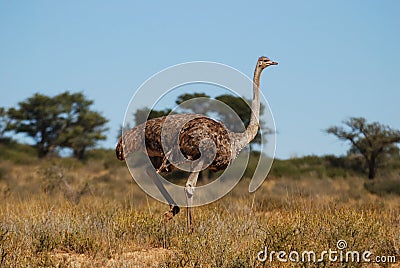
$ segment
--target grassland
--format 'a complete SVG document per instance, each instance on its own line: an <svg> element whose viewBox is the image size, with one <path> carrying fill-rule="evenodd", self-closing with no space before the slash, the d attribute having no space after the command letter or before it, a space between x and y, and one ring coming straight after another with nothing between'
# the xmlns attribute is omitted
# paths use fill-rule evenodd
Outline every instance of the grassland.
<svg viewBox="0 0 400 268"><path fill-rule="evenodd" d="M222 199L212 204L195 209L195 227L193 233L187 230L184 208L170 223L164 224L161 216L168 206L147 197L131 179L127 167L115 160L108 150L98 151L84 163L71 159L51 158L39 161L29 149L5 147L0 145L0 267L7 267L400 267L400 198L395 189L391 191L373 185L356 172L348 172L340 167L327 168L319 163L330 159L312 158L287 162L281 161L276 162L270 176L259 190L252 194L247 193L248 179L244 178L234 190ZM260 262L256 257L260 250L293 252L337 250L337 240L346 240L349 250L363 252L367 250L372 252L371 260L378 256L395 256L398 263L332 262L327 258L320 262L279 262L275 256L273 261ZM389 180L396 189L398 172L382 173L376 184ZM371 189L378 189L374 195Z"/></svg>

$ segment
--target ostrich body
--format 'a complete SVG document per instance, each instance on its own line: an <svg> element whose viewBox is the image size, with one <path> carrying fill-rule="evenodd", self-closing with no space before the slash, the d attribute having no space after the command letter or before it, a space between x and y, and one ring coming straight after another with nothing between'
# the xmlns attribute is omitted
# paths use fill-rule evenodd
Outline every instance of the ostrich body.
<svg viewBox="0 0 400 268"><path fill-rule="evenodd" d="M157 172L171 171L171 164L167 158L172 159L178 150L187 159L193 161L202 158L196 169L192 171L186 184L185 190L188 202L188 225L191 226L192 222L192 212L191 207L194 189L196 185L199 172L202 168L204 161L209 163L208 168L214 171L222 170L226 169L231 162L247 144L251 142L257 134L259 125L260 98L259 93L260 77L261 73L266 67L279 64L262 55L258 60L254 73L253 82L253 98L251 106L252 111L249 124L244 132L240 133L231 132L220 122L218 122L206 116L198 114L177 114L151 119L125 132L120 138L116 148L116 155L119 160L124 160L127 155L134 152L143 151L152 159L153 166L156 168ZM179 208L171 203L171 210L165 213L165 220L171 219L179 212ZM170 150L164 152L162 144L170 144ZM144 133L145 141L141 141ZM203 141L212 141L207 143Z"/></svg>

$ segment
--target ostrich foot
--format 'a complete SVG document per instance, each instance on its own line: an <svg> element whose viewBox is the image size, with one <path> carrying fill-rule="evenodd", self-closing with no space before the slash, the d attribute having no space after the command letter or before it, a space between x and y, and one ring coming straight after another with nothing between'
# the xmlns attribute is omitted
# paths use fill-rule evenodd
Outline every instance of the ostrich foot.
<svg viewBox="0 0 400 268"><path fill-rule="evenodd" d="M175 215L179 213L180 209L178 206L170 205L170 210L164 213L164 222L167 222L171 220Z"/></svg>

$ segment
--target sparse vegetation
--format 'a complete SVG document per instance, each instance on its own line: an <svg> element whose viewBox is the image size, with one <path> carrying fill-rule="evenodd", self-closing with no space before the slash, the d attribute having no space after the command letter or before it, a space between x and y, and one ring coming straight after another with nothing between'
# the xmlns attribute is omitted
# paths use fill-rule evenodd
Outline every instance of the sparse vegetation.
<svg viewBox="0 0 400 268"><path fill-rule="evenodd" d="M166 225L162 222L162 215L168 206L148 198L132 180L125 165L113 160L113 151L99 150L90 152L85 163L74 159L51 158L42 160L35 159L26 163L5 159L4 154L9 150L22 159L28 159L36 153L14 145L3 145L0 186L8 186L8 193L0 196L0 267L7 267L178 267L292 267L313 267L313 263L306 262L302 263L260 262L256 254L266 246L271 251L295 251L313 250L317 252L336 248L336 242L341 239L346 240L351 250L370 250L373 255L395 256L400 261L400 197L395 190L388 194L386 189L395 189L396 184L379 188L379 179L374 186L355 171L343 166L343 160L332 157L310 157L275 162L270 177L255 194L248 194L248 179L244 178L234 191L215 203L195 209L196 219L194 233L187 232L184 210L174 220ZM367 267L365 263L350 263L330 262L326 259L315 267ZM391 171L390 179L384 182L396 181L398 172Z"/></svg>

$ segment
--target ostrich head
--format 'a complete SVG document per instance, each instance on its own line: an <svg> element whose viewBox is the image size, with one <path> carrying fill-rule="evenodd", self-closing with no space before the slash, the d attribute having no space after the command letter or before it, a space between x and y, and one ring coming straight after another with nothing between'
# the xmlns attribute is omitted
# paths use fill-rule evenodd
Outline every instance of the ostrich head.
<svg viewBox="0 0 400 268"><path fill-rule="evenodd" d="M260 70L262 70L269 66L273 65L277 65L278 63L273 61L268 58L264 56L261 56L258 60L258 62L257 67L262 69Z"/></svg>

